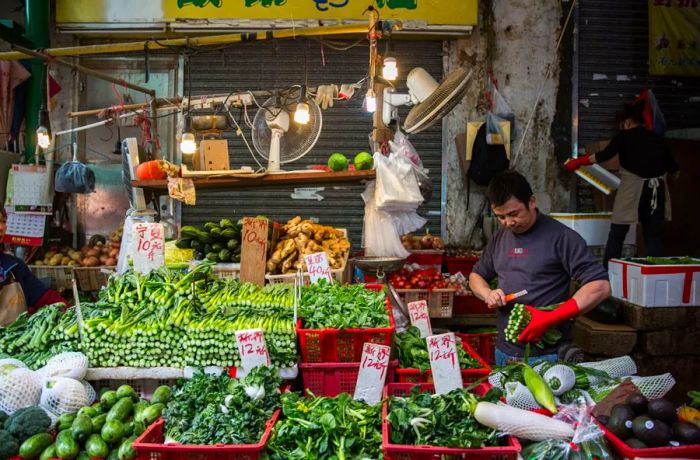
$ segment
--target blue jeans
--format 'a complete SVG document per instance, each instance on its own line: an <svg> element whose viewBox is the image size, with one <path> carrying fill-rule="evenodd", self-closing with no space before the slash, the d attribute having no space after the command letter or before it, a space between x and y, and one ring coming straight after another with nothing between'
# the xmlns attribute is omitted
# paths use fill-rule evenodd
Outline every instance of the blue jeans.
<svg viewBox="0 0 700 460"><path fill-rule="evenodd" d="M508 361L514 360L522 362L523 358L509 355L496 348L495 351L495 366L504 366L510 363ZM554 353L556 354L551 354L535 356L530 356L527 363L531 365L535 362L542 361L542 360L549 361L558 361L558 354Z"/></svg>

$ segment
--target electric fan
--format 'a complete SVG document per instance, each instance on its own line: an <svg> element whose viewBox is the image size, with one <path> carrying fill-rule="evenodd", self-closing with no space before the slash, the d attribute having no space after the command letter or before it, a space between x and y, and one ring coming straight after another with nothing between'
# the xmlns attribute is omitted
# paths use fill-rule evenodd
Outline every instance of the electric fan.
<svg viewBox="0 0 700 460"><path fill-rule="evenodd" d="M404 123L404 131L408 133L416 133L426 129L444 117L460 102L466 91L468 83L473 71L468 71L460 67L445 77L439 85L425 69L418 67L411 70L407 77L408 94L396 93L393 88L384 88L382 115L384 124L388 125L392 119L396 119L398 111L397 107L403 105L415 105L410 111Z"/></svg>
<svg viewBox="0 0 700 460"><path fill-rule="evenodd" d="M302 157L311 150L319 138L322 126L322 115L319 107L312 99L306 100L309 110L309 120L304 125L293 121L293 113L297 105L297 98L291 98L294 102L282 102L279 96L273 96L264 103L254 117L252 129L252 138L254 146L259 155L268 161L268 172L280 172L282 164L290 163Z"/></svg>

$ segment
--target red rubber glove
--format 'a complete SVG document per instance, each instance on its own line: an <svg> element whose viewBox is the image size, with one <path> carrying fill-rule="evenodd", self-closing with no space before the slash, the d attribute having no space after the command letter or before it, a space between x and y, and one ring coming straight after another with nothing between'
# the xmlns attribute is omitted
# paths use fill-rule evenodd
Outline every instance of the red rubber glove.
<svg viewBox="0 0 700 460"><path fill-rule="evenodd" d="M580 311L575 298L571 298L554 310L550 311L542 311L530 306L524 307L531 313L531 321L518 338L518 342L529 343L535 343L539 342L546 331L551 327L577 316Z"/></svg>
<svg viewBox="0 0 700 460"><path fill-rule="evenodd" d="M576 158L571 158L567 160L564 164L564 168L569 171L572 172L581 167L582 166L587 166L593 164L590 155L583 155Z"/></svg>

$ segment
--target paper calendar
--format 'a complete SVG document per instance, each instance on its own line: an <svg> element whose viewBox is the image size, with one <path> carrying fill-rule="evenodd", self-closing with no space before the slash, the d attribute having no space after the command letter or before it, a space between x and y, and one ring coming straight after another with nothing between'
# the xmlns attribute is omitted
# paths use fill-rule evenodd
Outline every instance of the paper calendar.
<svg viewBox="0 0 700 460"><path fill-rule="evenodd" d="M7 218L7 228L6 233L3 239L4 243L19 245L36 246L42 246L47 218L43 215L39 214L28 214L9 212Z"/></svg>

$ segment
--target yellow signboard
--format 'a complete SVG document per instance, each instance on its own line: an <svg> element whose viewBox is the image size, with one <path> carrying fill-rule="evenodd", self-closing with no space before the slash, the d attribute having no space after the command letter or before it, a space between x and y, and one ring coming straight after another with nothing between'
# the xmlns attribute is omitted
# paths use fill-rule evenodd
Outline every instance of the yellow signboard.
<svg viewBox="0 0 700 460"><path fill-rule="evenodd" d="M650 75L700 76L700 0L648 0L649 16L649 71Z"/></svg>
<svg viewBox="0 0 700 460"><path fill-rule="evenodd" d="M477 25L477 0L56 0L56 14L58 25L69 23L121 23L175 22L186 20L287 20L367 20L366 12L368 5L374 3L382 19L423 22L427 25Z"/></svg>

